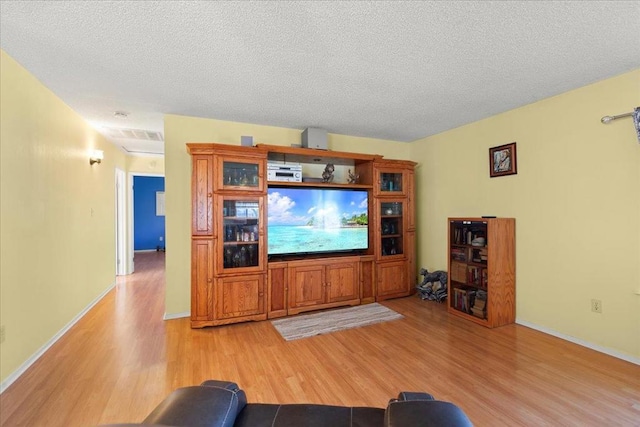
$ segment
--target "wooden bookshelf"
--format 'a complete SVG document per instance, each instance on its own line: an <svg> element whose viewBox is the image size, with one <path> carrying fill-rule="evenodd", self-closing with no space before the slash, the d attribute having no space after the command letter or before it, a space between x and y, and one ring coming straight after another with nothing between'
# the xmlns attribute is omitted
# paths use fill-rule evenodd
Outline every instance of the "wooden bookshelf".
<svg viewBox="0 0 640 427"><path fill-rule="evenodd" d="M515 218L449 218L448 241L448 312L490 328L511 324L515 321Z"/></svg>

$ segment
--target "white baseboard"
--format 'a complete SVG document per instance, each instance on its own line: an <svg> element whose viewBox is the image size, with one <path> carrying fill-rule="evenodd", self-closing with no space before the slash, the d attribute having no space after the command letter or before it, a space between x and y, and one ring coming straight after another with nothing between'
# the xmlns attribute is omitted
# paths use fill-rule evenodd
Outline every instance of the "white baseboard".
<svg viewBox="0 0 640 427"><path fill-rule="evenodd" d="M181 318L190 317L191 313L189 312L184 312L180 313L170 314L165 313L163 317L163 320L169 320Z"/></svg>
<svg viewBox="0 0 640 427"><path fill-rule="evenodd" d="M73 326L110 291L114 288L116 283L114 281L108 288L95 299L83 310L77 315L66 325L59 331L44 345L31 356L15 371L8 376L0 385L0 395L14 382L34 363Z"/></svg>
<svg viewBox="0 0 640 427"><path fill-rule="evenodd" d="M147 249L143 250L135 250L134 253L139 253L152 252L156 252L159 250L155 249Z"/></svg>
<svg viewBox="0 0 640 427"><path fill-rule="evenodd" d="M599 346L589 342L567 335L518 319L516 319L516 323L530 328L565 340L582 346L629 362L640 366L640 358L636 358L631 356L605 347Z"/></svg>

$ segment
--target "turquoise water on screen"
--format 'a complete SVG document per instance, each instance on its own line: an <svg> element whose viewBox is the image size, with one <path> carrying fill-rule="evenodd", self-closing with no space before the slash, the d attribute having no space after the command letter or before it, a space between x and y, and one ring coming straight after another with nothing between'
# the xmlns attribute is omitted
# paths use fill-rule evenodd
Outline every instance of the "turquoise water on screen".
<svg viewBox="0 0 640 427"><path fill-rule="evenodd" d="M355 249L366 249L368 242L368 230L367 226L361 227L327 228L316 228L309 226L268 226L268 253L272 255L276 254L301 253L319 251L339 251Z"/></svg>

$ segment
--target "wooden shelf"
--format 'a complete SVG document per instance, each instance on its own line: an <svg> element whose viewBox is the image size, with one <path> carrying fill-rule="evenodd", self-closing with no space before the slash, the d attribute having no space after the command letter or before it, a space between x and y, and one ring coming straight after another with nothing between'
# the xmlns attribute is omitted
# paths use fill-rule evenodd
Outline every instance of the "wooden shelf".
<svg viewBox="0 0 640 427"><path fill-rule="evenodd" d="M362 184L341 184L335 183L313 182L297 182L275 181L268 181L267 183L268 187L274 187L272 188L283 187L297 187L336 188L360 189L367 190L374 188L372 185Z"/></svg>
<svg viewBox="0 0 640 427"><path fill-rule="evenodd" d="M478 324L487 327L491 327L487 319L484 319L465 312L456 309L452 309L456 312L452 313L460 317Z"/></svg>
<svg viewBox="0 0 640 427"><path fill-rule="evenodd" d="M452 314L490 328L511 324L515 321L515 218L449 218L448 281L448 311ZM482 251L487 260L484 262L472 261L473 251ZM467 244L476 237L484 237L485 247ZM485 319L471 314L474 310L478 312L484 311Z"/></svg>
<svg viewBox="0 0 640 427"><path fill-rule="evenodd" d="M268 161L272 161L298 163L324 164L331 163L335 165L353 165L382 159L381 155L370 155L358 153L342 152L294 147L279 146L263 144L257 144L256 147L268 151L267 157Z"/></svg>

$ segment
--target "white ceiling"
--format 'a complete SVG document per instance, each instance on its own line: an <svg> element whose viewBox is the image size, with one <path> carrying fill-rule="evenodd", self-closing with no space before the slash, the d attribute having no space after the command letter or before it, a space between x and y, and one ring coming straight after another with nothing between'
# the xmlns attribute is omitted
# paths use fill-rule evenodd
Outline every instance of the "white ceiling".
<svg viewBox="0 0 640 427"><path fill-rule="evenodd" d="M0 46L96 128L121 128L135 131L104 132L115 144L133 152L162 153L163 114L167 113L295 128L320 127L334 133L406 141L428 136L640 67L640 1L378 1L329 2L263 1L227 2L186 1L0 1ZM130 113L126 119L113 116L116 110Z"/></svg>

